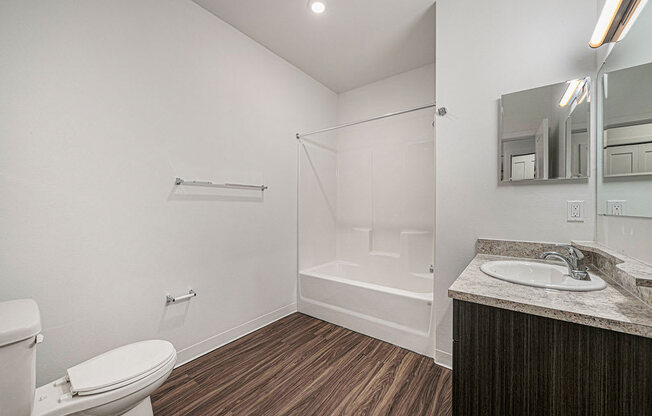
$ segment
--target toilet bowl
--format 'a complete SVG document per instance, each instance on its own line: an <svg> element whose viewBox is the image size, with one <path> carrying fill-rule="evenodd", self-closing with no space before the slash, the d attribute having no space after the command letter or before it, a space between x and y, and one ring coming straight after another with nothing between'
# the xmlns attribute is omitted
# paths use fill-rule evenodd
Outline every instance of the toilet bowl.
<svg viewBox="0 0 652 416"><path fill-rule="evenodd" d="M126 345L104 353L68 369L63 377L35 389L35 353L37 344L42 341L39 309L35 302L28 299L0 303L0 368L10 370L0 373L0 416L61 416L65 415L114 416L153 416L150 396L167 378L176 364L176 351L170 342L161 340L149 340Z"/></svg>
<svg viewBox="0 0 652 416"><path fill-rule="evenodd" d="M152 340L127 345L110 351L69 369L66 376L36 389L32 416L90 415L99 416L127 415L132 416L151 416L152 412L149 397L166 379L171 372L176 361L176 352L168 341Z"/></svg>

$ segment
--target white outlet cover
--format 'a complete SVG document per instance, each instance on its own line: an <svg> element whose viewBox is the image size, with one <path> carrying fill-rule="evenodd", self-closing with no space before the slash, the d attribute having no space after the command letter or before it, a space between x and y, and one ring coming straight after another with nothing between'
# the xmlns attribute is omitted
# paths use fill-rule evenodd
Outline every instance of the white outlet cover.
<svg viewBox="0 0 652 416"><path fill-rule="evenodd" d="M574 201L567 201L567 222L584 222L584 200L576 200Z"/></svg>
<svg viewBox="0 0 652 416"><path fill-rule="evenodd" d="M625 215L624 211L625 209L625 205L626 201L624 200L608 200L607 203L607 215L620 216Z"/></svg>

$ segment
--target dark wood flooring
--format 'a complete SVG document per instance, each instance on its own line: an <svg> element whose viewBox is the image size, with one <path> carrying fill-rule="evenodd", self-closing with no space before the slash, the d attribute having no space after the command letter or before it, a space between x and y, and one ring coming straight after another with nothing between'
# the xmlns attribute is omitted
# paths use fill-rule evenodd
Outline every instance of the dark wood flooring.
<svg viewBox="0 0 652 416"><path fill-rule="evenodd" d="M230 416L253 415L392 415L408 416L431 415L451 415L452 385L452 371L435 364L432 359L314 318L295 313L218 349L174 370L168 380L151 396L155 416L180 415L221 415Z"/></svg>

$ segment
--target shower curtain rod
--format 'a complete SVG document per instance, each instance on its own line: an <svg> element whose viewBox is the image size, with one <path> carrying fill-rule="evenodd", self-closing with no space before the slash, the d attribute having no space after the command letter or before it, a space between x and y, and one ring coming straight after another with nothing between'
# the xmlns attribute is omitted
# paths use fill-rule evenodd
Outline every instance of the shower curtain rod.
<svg viewBox="0 0 652 416"><path fill-rule="evenodd" d="M385 118L403 114L437 106L434 102L431 104L425 105L401 111L386 114L363 120L343 124L307 133L302 134L298 133L296 135L296 140L312 135L326 132L342 128L356 125Z"/></svg>

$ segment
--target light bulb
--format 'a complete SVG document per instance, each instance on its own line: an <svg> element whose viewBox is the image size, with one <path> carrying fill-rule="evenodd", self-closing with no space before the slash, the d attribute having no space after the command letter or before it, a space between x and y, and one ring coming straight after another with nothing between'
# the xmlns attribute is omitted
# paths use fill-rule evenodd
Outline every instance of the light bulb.
<svg viewBox="0 0 652 416"><path fill-rule="evenodd" d="M326 8L326 6L324 2L320 1L311 1L310 4L310 8L314 14L320 14L324 12Z"/></svg>

